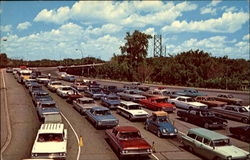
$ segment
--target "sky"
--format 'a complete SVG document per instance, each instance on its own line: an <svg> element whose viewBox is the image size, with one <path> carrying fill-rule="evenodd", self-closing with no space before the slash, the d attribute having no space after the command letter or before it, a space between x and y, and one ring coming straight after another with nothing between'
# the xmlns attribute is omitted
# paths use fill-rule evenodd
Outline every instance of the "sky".
<svg viewBox="0 0 250 160"><path fill-rule="evenodd" d="M218 57L227 56L232 59L245 59L249 60L249 1L240 0L234 1L222 1L218 0L210 1L203 1L198 1L49 1L0 1L0 7L1 53L6 53L9 58L32 60L48 59L57 60L67 58L73 58L73 59L91 56L105 60L110 60L114 53L117 55L121 54L120 47L125 44L126 31L132 33L136 30L152 35L162 35L162 46L166 46L166 51L167 55L175 55L182 52L199 49L209 53L213 56ZM153 56L153 39L149 39L148 57Z"/></svg>

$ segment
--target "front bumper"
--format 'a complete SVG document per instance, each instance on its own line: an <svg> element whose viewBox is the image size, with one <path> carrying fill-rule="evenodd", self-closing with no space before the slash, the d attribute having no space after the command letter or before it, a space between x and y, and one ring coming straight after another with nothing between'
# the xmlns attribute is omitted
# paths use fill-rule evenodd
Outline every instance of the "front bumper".
<svg viewBox="0 0 250 160"><path fill-rule="evenodd" d="M152 150L150 149L146 150L148 149L142 149L144 150L137 149L139 150L128 150L120 152L120 155L123 156L147 156L152 154Z"/></svg>
<svg viewBox="0 0 250 160"><path fill-rule="evenodd" d="M65 160L66 158L66 153L61 154L61 155L57 153L32 153L31 158L34 159L52 159Z"/></svg>
<svg viewBox="0 0 250 160"><path fill-rule="evenodd" d="M117 126L119 122L115 121L100 121L98 122L97 123L98 128L99 127L103 127L110 128Z"/></svg>
<svg viewBox="0 0 250 160"><path fill-rule="evenodd" d="M223 128L227 126L226 124L218 123L212 123L214 124L209 124L208 127L211 128Z"/></svg>

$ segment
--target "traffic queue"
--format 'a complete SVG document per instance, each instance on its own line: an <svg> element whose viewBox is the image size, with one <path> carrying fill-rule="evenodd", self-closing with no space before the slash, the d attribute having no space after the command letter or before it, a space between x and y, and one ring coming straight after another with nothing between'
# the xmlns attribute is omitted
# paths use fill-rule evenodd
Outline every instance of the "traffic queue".
<svg viewBox="0 0 250 160"><path fill-rule="evenodd" d="M210 96L195 89L186 89L183 91L174 91L163 86L151 88L138 82L127 83L121 88L115 85L102 85L93 80L84 79L65 73L58 73L58 77L51 77L37 72L27 68L17 68L7 72L12 72L17 81L22 84L28 89L37 112L38 118L42 123L33 145L31 153L31 158L62 159L66 159L67 155L67 132L60 111L52 97L50 96L50 92L55 93L67 102L71 104L73 108L92 123L96 129L104 129L107 138L110 144L118 154L119 158L139 156L147 156L152 154L155 146L150 145L141 135L139 129L131 125L119 125L119 119L111 113L115 111L117 114L126 118L132 123L138 121L144 124L145 130L151 132L160 138L166 137L173 138L179 138L184 147L203 158L208 159L223 159L227 160L236 159L250 159L250 153L235 146L230 143L230 138L211 130L216 128L225 129L227 126L227 119L239 121L246 124L250 123L249 113L249 106L242 106L242 99L233 98L232 95L224 94L219 94L216 96ZM187 134L182 134L174 124L174 120L168 115L175 114L185 121L200 127L189 129ZM230 132L244 141L250 142L250 129L249 125L242 125L244 126L229 127ZM144 108L154 111L152 113L148 113ZM49 91L44 90L45 86Z"/></svg>

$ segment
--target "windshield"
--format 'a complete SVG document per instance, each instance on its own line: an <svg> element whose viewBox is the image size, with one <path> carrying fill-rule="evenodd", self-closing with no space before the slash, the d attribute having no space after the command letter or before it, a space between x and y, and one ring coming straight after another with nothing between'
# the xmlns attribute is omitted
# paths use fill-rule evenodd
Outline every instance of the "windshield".
<svg viewBox="0 0 250 160"><path fill-rule="evenodd" d="M72 89L69 87L65 88L62 88L63 91L67 91Z"/></svg>
<svg viewBox="0 0 250 160"><path fill-rule="evenodd" d="M36 99L43 100L52 101L53 100L52 97L48 96L36 96Z"/></svg>
<svg viewBox="0 0 250 160"><path fill-rule="evenodd" d="M51 84L56 85L62 85L62 83L60 82L54 82Z"/></svg>
<svg viewBox="0 0 250 160"><path fill-rule="evenodd" d="M210 112L201 112L201 115L204 116L214 116L214 114Z"/></svg>
<svg viewBox="0 0 250 160"><path fill-rule="evenodd" d="M40 76L37 78L47 78L47 76Z"/></svg>
<svg viewBox="0 0 250 160"><path fill-rule="evenodd" d="M138 105L131 105L127 107L129 108L127 109L134 110L140 110L142 108Z"/></svg>
<svg viewBox="0 0 250 160"><path fill-rule="evenodd" d="M96 89L92 89L92 92L101 92L101 89L97 88Z"/></svg>
<svg viewBox="0 0 250 160"><path fill-rule="evenodd" d="M164 98L160 99L155 99L154 101L157 103L167 103L167 98Z"/></svg>
<svg viewBox="0 0 250 160"><path fill-rule="evenodd" d="M239 108L239 112L248 112L248 110L247 109L242 107L243 108Z"/></svg>
<svg viewBox="0 0 250 160"><path fill-rule="evenodd" d="M213 97L209 97L205 100L210 101L215 101L215 98Z"/></svg>
<svg viewBox="0 0 250 160"><path fill-rule="evenodd" d="M214 146L226 146L230 145L230 140L228 139L222 139L218 140L214 140L213 143Z"/></svg>
<svg viewBox="0 0 250 160"><path fill-rule="evenodd" d="M95 111L95 115L110 115L111 114L109 110L104 110L100 111Z"/></svg>
<svg viewBox="0 0 250 160"><path fill-rule="evenodd" d="M166 122L164 123L168 122L167 123L169 122L169 118L167 117L159 117L158 120L160 122Z"/></svg>
<svg viewBox="0 0 250 160"><path fill-rule="evenodd" d="M54 103L50 104L42 104L42 108L52 108L56 107Z"/></svg>
<svg viewBox="0 0 250 160"><path fill-rule="evenodd" d="M137 139L141 138L140 132L126 132L124 133L119 133L119 138L122 139L126 140L131 139Z"/></svg>
<svg viewBox="0 0 250 160"><path fill-rule="evenodd" d="M117 97L108 97L108 100L119 100L119 98Z"/></svg>
<svg viewBox="0 0 250 160"><path fill-rule="evenodd" d="M28 76L32 74L30 73L21 73L21 75L26 76L27 75Z"/></svg>
<svg viewBox="0 0 250 160"><path fill-rule="evenodd" d="M195 100L191 98L189 98L188 97L187 102L195 102Z"/></svg>
<svg viewBox="0 0 250 160"><path fill-rule="evenodd" d="M84 100L80 102L82 103L80 104L87 104L94 103L94 101L92 100Z"/></svg>
<svg viewBox="0 0 250 160"><path fill-rule="evenodd" d="M38 142L42 142L57 141L63 141L63 135L61 134L53 134L49 133L51 134L39 134L38 141Z"/></svg>

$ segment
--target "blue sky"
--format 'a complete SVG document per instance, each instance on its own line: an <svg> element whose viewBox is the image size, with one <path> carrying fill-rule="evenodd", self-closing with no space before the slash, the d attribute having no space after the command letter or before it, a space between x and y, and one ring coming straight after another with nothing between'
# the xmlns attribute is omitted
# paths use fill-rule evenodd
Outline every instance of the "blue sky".
<svg viewBox="0 0 250 160"><path fill-rule="evenodd" d="M132 32L136 30L152 35L161 34L163 39L163 46L166 46L168 54L174 55L184 51L200 49L217 57L227 56L234 59L244 58L249 60L249 1L222 1L217 0L213 1L110 1L56 1L52 2L44 1L1 1L0 15L1 17L1 53L5 53L11 58L16 58L28 60L47 59L82 58L81 51L84 57L89 56L100 58L104 60L108 60L112 57L113 53L120 54L119 47L125 43L124 38L127 32ZM150 40L148 53L148 57L153 55L153 40ZM7 38L7 42L2 40Z"/></svg>

